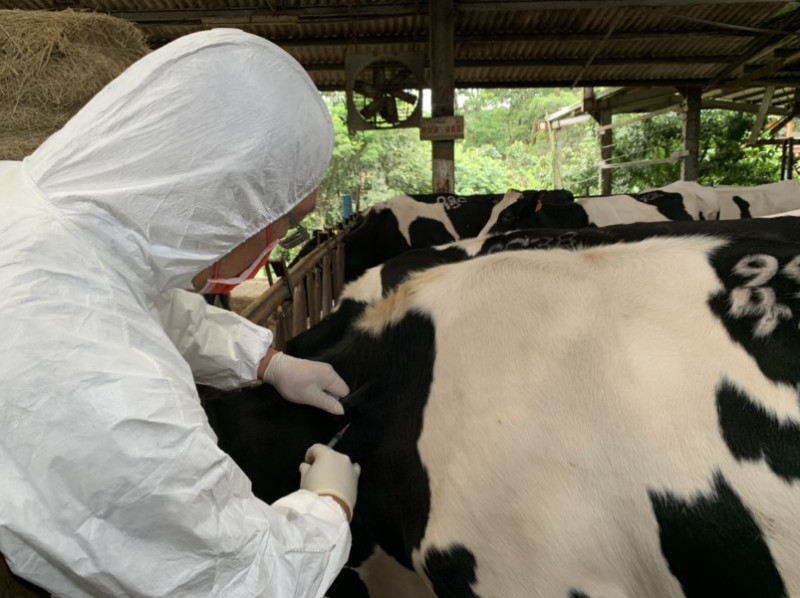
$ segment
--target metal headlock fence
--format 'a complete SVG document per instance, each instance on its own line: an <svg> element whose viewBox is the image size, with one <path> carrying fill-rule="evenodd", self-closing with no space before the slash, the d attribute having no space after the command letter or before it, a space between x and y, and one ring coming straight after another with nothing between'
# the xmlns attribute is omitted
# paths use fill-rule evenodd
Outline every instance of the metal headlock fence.
<svg viewBox="0 0 800 598"><path fill-rule="evenodd" d="M317 323L330 312L339 296L344 285L344 235L356 225L356 220L351 218L332 229L317 235L318 245L290 268L283 262L271 262L277 276L268 289L241 311L241 315L255 323L272 329L275 335L274 348L284 350L287 341Z"/></svg>

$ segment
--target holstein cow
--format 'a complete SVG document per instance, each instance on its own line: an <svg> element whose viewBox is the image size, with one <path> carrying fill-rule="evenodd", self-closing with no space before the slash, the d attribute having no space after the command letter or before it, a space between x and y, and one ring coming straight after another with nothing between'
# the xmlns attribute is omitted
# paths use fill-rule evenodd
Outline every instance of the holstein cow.
<svg viewBox="0 0 800 598"><path fill-rule="evenodd" d="M800 234L800 218L783 217L750 221L653 223L573 231L526 231L486 238L477 258L462 248L451 248L449 262L418 272L412 265L380 299L368 301L339 340L298 355L330 362L356 392L345 402L346 416L336 417L280 400L269 386L252 389L208 404L209 417L221 444L252 478L254 492L269 501L296 488L301 454L311 442L326 442L348 421L351 425L337 447L363 467L353 523L353 565L372 552L372 542L419 575L439 598L534 597L800 597L800 489ZM353 595L358 580L347 574L330 595Z"/></svg>
<svg viewBox="0 0 800 598"><path fill-rule="evenodd" d="M600 227L617 224L640 222L745 219L777 214L800 208L800 181L789 180L771 184L749 187L720 186L716 187L703 186L693 182L679 181L660 188L648 190L641 193L580 198L573 202L540 202L535 198L510 192L494 207L492 216L478 236L510 230L503 222L514 222L517 228L578 228L592 226Z"/></svg>
<svg viewBox="0 0 800 598"><path fill-rule="evenodd" d="M345 281L354 280L369 268L378 265L399 254L410 249L428 247L477 236L493 215L493 207L504 198L504 194L490 194L465 196L441 194L424 194L420 195L399 195L369 208L363 215L363 222L344 237L345 251ZM570 191L560 190L540 191L529 190L520 192L514 191L515 196L521 196L545 202L572 202L574 198ZM497 230L505 231L523 227L515 221L507 221L497 226Z"/></svg>
<svg viewBox="0 0 800 598"><path fill-rule="evenodd" d="M701 220L753 218L783 213L800 208L800 181L792 180L785 180L777 182L754 186L704 186L694 182L678 181L661 188L664 192L676 192L687 198L695 198L697 215L693 218Z"/></svg>

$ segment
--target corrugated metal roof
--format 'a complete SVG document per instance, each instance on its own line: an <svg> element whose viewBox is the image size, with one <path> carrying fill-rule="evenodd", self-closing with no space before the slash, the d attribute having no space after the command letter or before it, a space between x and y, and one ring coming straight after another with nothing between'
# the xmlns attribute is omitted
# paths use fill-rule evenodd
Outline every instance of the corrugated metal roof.
<svg viewBox="0 0 800 598"><path fill-rule="evenodd" d="M800 84L800 9L797 2L738 2L731 0L688 2L684 0L560 0L499 1L495 0L454 0L455 87L661 85L737 86L751 88L769 84L792 86ZM429 2L392 0L349 2L309 0L0 0L0 7L57 10L67 8L105 12L137 23L147 34L154 48L192 31L229 25L255 33L283 46L301 62L321 89L345 89L344 56L351 53L390 54L417 51L425 55L426 77L430 78L429 38Z"/></svg>

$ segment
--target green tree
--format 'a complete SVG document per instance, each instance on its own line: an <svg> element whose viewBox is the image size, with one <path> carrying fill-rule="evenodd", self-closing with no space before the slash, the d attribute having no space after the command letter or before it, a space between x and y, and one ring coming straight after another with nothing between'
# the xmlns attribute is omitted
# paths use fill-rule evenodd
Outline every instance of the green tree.
<svg viewBox="0 0 800 598"><path fill-rule="evenodd" d="M464 116L466 137L455 142L455 191L462 194L501 193L510 188L526 189L565 188L580 196L599 193L599 139L597 122L591 121L553 131L540 127L546 116L579 100L579 92L568 89L467 89L456 92L457 113ZM308 219L312 225L332 224L341 218L341 194L359 196L361 209L401 193L431 193L431 143L419 140L418 129L374 130L348 133L345 93L324 93L333 118L335 133L335 147L331 165L321 185L317 213ZM701 113L700 182L707 185L718 184L752 185L778 180L781 153L774 147L752 147L746 144L754 119L754 115L707 109ZM613 162L667 158L682 148L682 122L679 114L667 113L645 120L614 128ZM636 192L680 179L680 162L613 169L613 193ZM614 122L628 120L631 115L617 115Z"/></svg>

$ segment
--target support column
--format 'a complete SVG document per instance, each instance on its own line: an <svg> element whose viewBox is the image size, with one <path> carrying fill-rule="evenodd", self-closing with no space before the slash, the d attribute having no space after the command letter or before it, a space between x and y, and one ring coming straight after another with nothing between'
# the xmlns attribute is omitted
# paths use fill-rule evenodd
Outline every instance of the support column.
<svg viewBox="0 0 800 598"><path fill-rule="evenodd" d="M430 17L430 62L432 105L432 117L454 116L454 25L455 13L453 0L434 0L429 3ZM454 140L432 141L432 189L434 193L454 193Z"/></svg>
<svg viewBox="0 0 800 598"><path fill-rule="evenodd" d="M681 170L681 179L687 181L696 181L699 174L699 150L700 128L700 117L702 90L699 86L693 86L682 92L686 103L686 111L684 115L683 134L683 145L688 154L683 158Z"/></svg>
<svg viewBox="0 0 800 598"><path fill-rule="evenodd" d="M600 141L600 152L601 160L605 163L610 163L613 156L613 129L609 126L608 128L601 130L599 141ZM600 192L601 195L610 195L612 186L612 169L608 168L601 168L599 176ZM601 128L612 124L612 112L609 108L601 111L594 116Z"/></svg>

